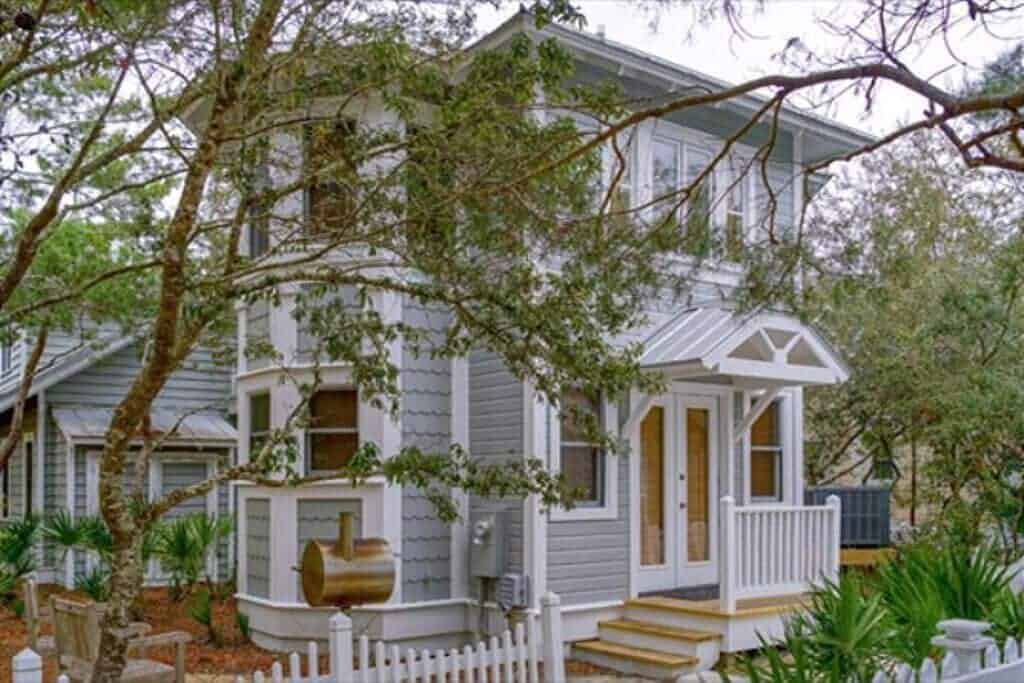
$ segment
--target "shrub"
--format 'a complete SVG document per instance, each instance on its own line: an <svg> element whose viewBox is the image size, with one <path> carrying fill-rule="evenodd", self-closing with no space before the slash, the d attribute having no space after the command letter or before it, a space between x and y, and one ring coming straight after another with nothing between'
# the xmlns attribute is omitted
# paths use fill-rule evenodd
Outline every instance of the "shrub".
<svg viewBox="0 0 1024 683"><path fill-rule="evenodd" d="M78 574L75 578L75 588L84 593L93 600L97 602L105 602L109 599L110 593L110 571L104 564L98 564L89 571L83 574Z"/></svg>
<svg viewBox="0 0 1024 683"><path fill-rule="evenodd" d="M246 642L250 642L251 636L250 619L248 615L240 612L236 612L235 617L236 624L240 633Z"/></svg>
<svg viewBox="0 0 1024 683"><path fill-rule="evenodd" d="M208 637L210 644L216 647L220 647L221 641L220 635L216 630L213 617L212 603L212 599L209 591L204 590L197 593L194 598L189 613L192 618L198 623L207 629Z"/></svg>

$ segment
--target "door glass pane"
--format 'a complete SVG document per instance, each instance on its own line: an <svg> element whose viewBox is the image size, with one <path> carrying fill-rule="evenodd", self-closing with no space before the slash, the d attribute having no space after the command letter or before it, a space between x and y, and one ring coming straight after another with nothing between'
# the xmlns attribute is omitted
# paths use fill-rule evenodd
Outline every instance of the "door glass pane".
<svg viewBox="0 0 1024 683"><path fill-rule="evenodd" d="M664 488L663 484L664 464L664 408L655 405L648 413L642 422L640 431L641 439L641 564L646 565L660 565L665 563L664 532Z"/></svg>
<svg viewBox="0 0 1024 683"><path fill-rule="evenodd" d="M710 560L709 527L710 512L709 477L709 411L705 409L686 409L687 447L687 504L686 508L687 522L687 557L689 562L701 562Z"/></svg>

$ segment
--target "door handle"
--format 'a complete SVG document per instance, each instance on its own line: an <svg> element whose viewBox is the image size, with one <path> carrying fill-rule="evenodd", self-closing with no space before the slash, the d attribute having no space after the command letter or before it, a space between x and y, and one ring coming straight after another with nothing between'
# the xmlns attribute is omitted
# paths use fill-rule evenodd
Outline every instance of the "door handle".
<svg viewBox="0 0 1024 683"><path fill-rule="evenodd" d="M686 503L684 502L679 504L680 509L682 510L686 509Z"/></svg>

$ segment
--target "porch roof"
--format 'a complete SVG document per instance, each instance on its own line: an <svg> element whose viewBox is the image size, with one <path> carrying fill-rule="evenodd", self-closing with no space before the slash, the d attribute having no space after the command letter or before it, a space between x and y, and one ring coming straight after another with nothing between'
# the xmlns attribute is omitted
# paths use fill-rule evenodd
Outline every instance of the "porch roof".
<svg viewBox="0 0 1024 683"><path fill-rule="evenodd" d="M216 415L193 414L182 417L180 413L164 409L154 409L150 415L150 430L155 438L165 438L167 442L180 444L190 442L215 443L227 445L235 445L237 438L237 432L225 419ZM100 440L105 438L113 413L112 409L102 408L69 407L53 409L54 419L62 434L69 440L83 441Z"/></svg>
<svg viewBox="0 0 1024 683"><path fill-rule="evenodd" d="M792 316L766 310L741 312L722 306L708 306L684 310L674 316L645 341L640 363L644 369L660 371L673 380L704 376L729 376L741 384L761 386L787 386L842 383L848 378L849 372L843 360L815 329Z"/></svg>

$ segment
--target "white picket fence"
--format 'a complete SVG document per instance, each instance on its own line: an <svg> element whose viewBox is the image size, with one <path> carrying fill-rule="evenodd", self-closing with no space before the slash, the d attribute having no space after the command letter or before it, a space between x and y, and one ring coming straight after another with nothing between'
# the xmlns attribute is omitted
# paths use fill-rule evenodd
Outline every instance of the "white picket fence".
<svg viewBox="0 0 1024 683"><path fill-rule="evenodd" d="M551 592L542 597L541 615L530 614L512 630L460 650L404 650L379 642L373 643L364 635L354 639L351 619L339 612L330 619L328 640L329 650L329 671L319 672L319 649L316 642L308 642L304 667L301 654L293 652L288 658L287 674L279 661L268 672L257 671L234 679L238 683L431 683L565 683L565 669L561 621L560 599ZM42 659L27 648L12 659L13 683L42 683ZM57 683L69 683L64 676Z"/></svg>
<svg viewBox="0 0 1024 683"><path fill-rule="evenodd" d="M890 671L876 673L871 683L1024 683L1024 640L1007 639L1001 649L992 639L982 635L989 625L983 622L969 622L962 619L939 623L939 627L945 631L945 635L936 637L932 643L948 650L938 666L933 660L926 660L920 668L916 669L906 664L897 665Z"/></svg>

